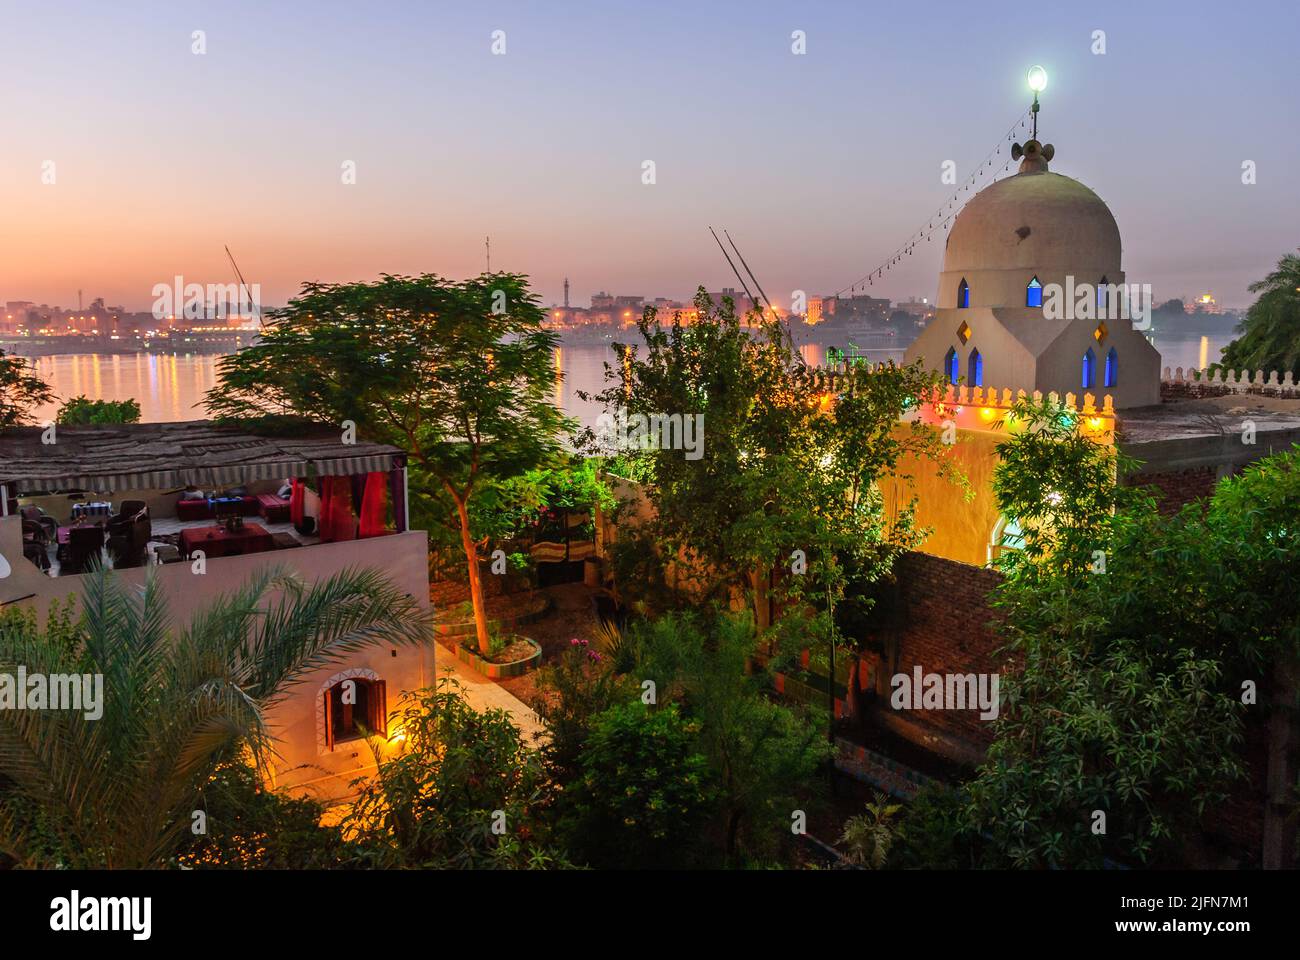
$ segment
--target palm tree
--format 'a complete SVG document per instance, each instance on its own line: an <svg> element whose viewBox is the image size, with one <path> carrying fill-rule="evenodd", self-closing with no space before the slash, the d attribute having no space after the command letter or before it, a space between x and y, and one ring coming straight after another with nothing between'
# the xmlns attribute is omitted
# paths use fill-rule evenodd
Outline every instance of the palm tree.
<svg viewBox="0 0 1300 960"><path fill-rule="evenodd" d="M348 570L308 586L279 569L267 569L197 613L185 627L173 628L163 589L151 575L141 589L131 589L102 569L86 579L80 623L37 629L34 617L0 617L0 671L13 675L21 663L29 674L102 674L102 717L93 720L77 710L0 710L0 769L10 788L0 795L0 848L22 863L43 864L52 858L69 867L147 868L167 865L199 804L200 790L220 759L245 750L261 767L273 749L266 719L268 709L308 673L375 642L412 645L428 643L429 614L379 572Z"/></svg>
<svg viewBox="0 0 1300 960"><path fill-rule="evenodd" d="M1250 292L1260 294L1238 329L1240 336L1225 347L1219 366L1233 370L1276 372L1300 371L1300 256L1288 253L1280 259L1275 270L1262 280L1254 283L1249 288Z"/></svg>

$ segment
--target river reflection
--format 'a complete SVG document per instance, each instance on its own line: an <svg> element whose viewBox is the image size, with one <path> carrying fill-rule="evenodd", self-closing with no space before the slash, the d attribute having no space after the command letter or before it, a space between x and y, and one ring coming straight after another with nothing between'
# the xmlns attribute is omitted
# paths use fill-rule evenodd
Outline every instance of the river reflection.
<svg viewBox="0 0 1300 960"><path fill-rule="evenodd" d="M41 357L31 360L37 373L49 384L61 403L76 396L117 401L134 398L140 405L144 422L167 422L205 418L201 403L205 393L216 385L216 367L219 356L203 354L78 354ZM578 392L598 393L604 386L604 364L614 360L613 350L603 345L563 345L554 351L555 386L553 400L584 426L593 427L601 409L596 402L578 397ZM1163 367L1199 367L1216 360L1230 336L1212 336L1158 342ZM827 344L812 342L798 347L804 361L815 366L824 363ZM902 350L872 350L864 353L872 360L902 359ZM40 423L53 419L59 404L54 402L35 411Z"/></svg>

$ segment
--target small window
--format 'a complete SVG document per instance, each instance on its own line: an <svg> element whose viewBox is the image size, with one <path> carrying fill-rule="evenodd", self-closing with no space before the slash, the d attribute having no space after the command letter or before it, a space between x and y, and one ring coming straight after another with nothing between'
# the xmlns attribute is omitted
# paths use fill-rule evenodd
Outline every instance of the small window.
<svg viewBox="0 0 1300 960"><path fill-rule="evenodd" d="M945 357L944 366L944 372L946 377L951 384L957 384L959 379L959 360L955 348L950 347Z"/></svg>
<svg viewBox="0 0 1300 960"><path fill-rule="evenodd" d="M1102 276L1097 288L1096 303L1099 317L1104 318L1108 315L1109 300L1108 289L1109 282L1106 276Z"/></svg>
<svg viewBox="0 0 1300 960"><path fill-rule="evenodd" d="M1118 358L1116 349L1112 347L1107 354L1104 369L1104 386L1111 389L1117 385L1117 372Z"/></svg>
<svg viewBox="0 0 1300 960"><path fill-rule="evenodd" d="M1027 307L1042 307L1042 285L1036 276L1031 279L1027 287L1026 300Z"/></svg>
<svg viewBox="0 0 1300 960"><path fill-rule="evenodd" d="M324 694L326 745L331 749L338 743L359 739L367 735L387 736L386 684L381 680L373 680L358 676L345 679L332 686Z"/></svg>
<svg viewBox="0 0 1300 960"><path fill-rule="evenodd" d="M968 385L982 387L983 383L982 368L983 363L981 353L976 349L972 349L968 359L968 375L967 377Z"/></svg>
<svg viewBox="0 0 1300 960"><path fill-rule="evenodd" d="M963 278L959 284L957 295L957 304L958 308L969 308L970 304L970 290L966 280Z"/></svg>
<svg viewBox="0 0 1300 960"><path fill-rule="evenodd" d="M1000 517L994 528L988 550L988 559L991 564L1008 551L1024 549L1024 538L1023 531L1019 524L1014 518Z"/></svg>
<svg viewBox="0 0 1300 960"><path fill-rule="evenodd" d="M1092 389L1095 385L1095 354L1090 347L1084 354L1082 362L1082 389Z"/></svg>

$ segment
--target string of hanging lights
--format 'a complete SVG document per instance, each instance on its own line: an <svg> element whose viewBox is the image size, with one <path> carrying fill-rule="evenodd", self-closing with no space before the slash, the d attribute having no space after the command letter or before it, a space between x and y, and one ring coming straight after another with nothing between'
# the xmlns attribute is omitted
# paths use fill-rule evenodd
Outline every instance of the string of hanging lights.
<svg viewBox="0 0 1300 960"><path fill-rule="evenodd" d="M946 228L960 211L959 201L983 176L987 168L992 171L989 182L995 182L1014 160L1009 148L1004 162L996 170L992 170L994 159L1002 155L1002 147L1013 141L1016 131L1025 127L1033 107L1026 109L1009 128L1006 134L978 165L975 169L934 214L927 218L927 224L917 229L882 262L872 270L849 285L836 291L834 296L838 297L847 290L856 292L857 288L864 285L870 286L906 256L910 256L918 243L930 241L935 232Z"/></svg>

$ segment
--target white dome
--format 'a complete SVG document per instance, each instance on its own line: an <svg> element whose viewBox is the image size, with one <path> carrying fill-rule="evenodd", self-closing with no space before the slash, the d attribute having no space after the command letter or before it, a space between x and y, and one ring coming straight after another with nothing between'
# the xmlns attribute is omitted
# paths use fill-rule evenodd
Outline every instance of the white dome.
<svg viewBox="0 0 1300 960"><path fill-rule="evenodd" d="M1078 283L1122 282L1120 232L1110 209L1090 188L1071 178L1048 171L1045 159L1026 160L1017 174L988 186L969 201L956 217L947 238L937 306L957 307L957 291L962 279L969 285L971 306L1012 308L1025 306L1025 286L1036 276L1042 284L1063 283L1068 274Z"/></svg>

